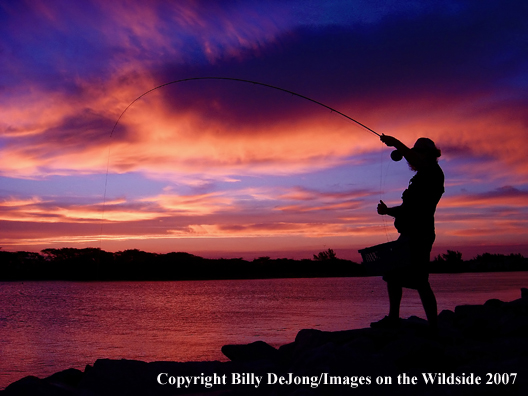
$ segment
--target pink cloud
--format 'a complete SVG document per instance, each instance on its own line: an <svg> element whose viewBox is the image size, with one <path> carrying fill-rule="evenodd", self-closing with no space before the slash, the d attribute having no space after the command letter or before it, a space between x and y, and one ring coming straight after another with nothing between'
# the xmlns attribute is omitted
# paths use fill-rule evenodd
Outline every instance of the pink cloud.
<svg viewBox="0 0 528 396"><path fill-rule="evenodd" d="M304 184L262 188L247 186L246 176L267 177L305 176L313 172L373 162L375 152L388 158L389 151L373 134L314 104L280 93L247 85L204 83L170 86L148 94L129 108L110 139L110 131L124 108L145 91L176 78L217 73L259 79L315 97L356 118L380 132L396 136L410 146L419 136L430 136L444 152L441 163L446 173L446 192L437 214L439 241L511 239L521 241L526 234L525 209L527 122L523 96L502 82L514 68L479 67L490 56L479 54L474 63L468 63L467 47L456 46L449 31L437 39L446 46L415 53L405 43L415 40L410 26L423 28L424 38L432 38L447 16L429 29L419 21L383 25L371 35L348 28L312 30L296 25L290 9L282 9L280 1L265 12L249 3L171 2L157 1L124 3L103 1L60 7L42 1L20 3L30 11L23 18L14 3L3 6L10 16L6 31L19 32L24 44L5 52L6 69L16 84L6 84L0 114L0 173L4 178L44 179L52 175L79 176L106 173L108 163L109 175L139 173L142 177L166 183L165 189L148 191L133 199L126 189L107 199L102 217L102 200L78 198L75 204L44 195L6 192L0 207L0 219L19 232L18 238L42 242L55 240L79 243L95 240L104 222L102 239L118 241L146 239L274 237L352 237L375 242L393 225L375 214L377 197L364 186L373 184L371 175L351 173L348 180L330 180L311 189ZM386 190L392 195L406 188L395 179ZM50 239L35 229L35 224L46 227ZM61 49L44 52L43 42ZM454 50L456 62L445 56ZM226 181L234 186L219 190ZM346 183L362 186L353 191ZM516 48L510 48L513 63Z"/></svg>

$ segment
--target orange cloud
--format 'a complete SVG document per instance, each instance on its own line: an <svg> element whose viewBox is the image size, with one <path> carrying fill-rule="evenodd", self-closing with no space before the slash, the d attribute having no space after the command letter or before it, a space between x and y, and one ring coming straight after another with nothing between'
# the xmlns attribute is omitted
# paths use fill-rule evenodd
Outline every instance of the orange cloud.
<svg viewBox="0 0 528 396"><path fill-rule="evenodd" d="M509 186L507 186L488 192L477 194L463 194L442 199L442 206L452 208L463 208L467 207L478 208L487 208L488 210L494 207L502 206L510 208L525 208L528 197L528 192L522 191Z"/></svg>
<svg viewBox="0 0 528 396"><path fill-rule="evenodd" d="M333 237L378 240L388 228L393 233L392 220L376 216L373 174L351 173L349 181L337 176L310 189L300 180L311 172L376 162L376 152L388 159L389 151L376 136L339 116L302 99L246 84L195 82L162 88L141 98L128 109L110 138L110 131L123 110L142 93L173 78L219 73L263 80L305 93L344 111L379 132L394 135L410 146L419 136L430 136L443 151L442 164L446 173L446 191L437 215L439 240L462 240L525 239L526 166L527 122L520 92L502 85L507 73L515 80L514 67L495 72L475 69L487 56L480 55L470 64L466 48L455 47L464 71L456 65L445 74L443 61L453 48L453 43L424 55L437 56L426 74L416 73L430 57L386 46L383 56L395 62L380 62L379 45L393 37L413 39L414 32L409 23L378 26L380 34L359 36L354 29L310 31L291 22L290 9L260 14L255 6L237 2L218 5L207 2L110 2L101 0L88 3L90 13L77 6L56 7L38 0L29 11L45 30L19 16L16 21L26 21L25 40L39 37L38 48L49 38L75 38L75 51L52 50L44 57L43 70L26 77L32 66L18 72L17 54L6 50L6 66L19 83L8 86L0 111L0 175L8 179L44 179L53 175L83 176L100 173L123 174L137 172L142 178L166 184L138 193L133 182L105 202L76 196L65 202L39 193L15 194L0 203L0 220L19 231L21 240L82 242L93 240L102 223L104 240L176 239L181 238L226 238ZM386 190L393 200L405 187L407 176L399 172ZM247 176L270 177L266 188L250 186ZM28 229L36 224L54 234L47 239ZM351 42L371 51L359 61ZM444 19L432 29L424 29L429 38L435 38ZM291 175L299 178L273 186L274 179ZM79 49L78 65L68 56ZM469 64L478 76L473 80L466 70ZM347 183L364 187L352 192ZM8 28L18 32L10 18Z"/></svg>

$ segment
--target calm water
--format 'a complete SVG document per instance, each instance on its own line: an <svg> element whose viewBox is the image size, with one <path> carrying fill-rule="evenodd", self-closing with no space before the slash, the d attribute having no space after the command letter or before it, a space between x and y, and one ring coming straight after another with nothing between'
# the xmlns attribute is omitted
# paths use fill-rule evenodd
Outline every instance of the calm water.
<svg viewBox="0 0 528 396"><path fill-rule="evenodd" d="M364 278L296 279L216 281L162 282L116 282L94 283L70 282L28 282L0 283L0 389L27 375L45 376L70 367L82 369L99 358L188 361L193 360L226 360L220 351L222 345L232 343L248 343L261 339L275 346L292 342L300 329L313 328L330 331L365 327L386 314L388 304L385 283L378 277ZM439 311L463 304L480 304L491 298L509 301L520 298L520 287L528 287L528 272L511 273L431 275L431 282L438 298ZM405 289L401 312L403 317L414 315L425 317L416 291Z"/></svg>

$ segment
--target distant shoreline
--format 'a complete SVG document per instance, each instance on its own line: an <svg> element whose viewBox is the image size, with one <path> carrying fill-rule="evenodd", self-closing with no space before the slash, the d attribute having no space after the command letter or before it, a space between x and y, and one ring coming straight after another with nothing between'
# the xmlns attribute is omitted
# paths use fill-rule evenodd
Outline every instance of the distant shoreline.
<svg viewBox="0 0 528 396"><path fill-rule="evenodd" d="M311 259L273 259L265 256L249 261L241 258L219 259L209 259L183 252L175 252L163 254L151 253L135 249L112 253L96 248L63 248L61 249L44 249L41 253L0 251L0 281L62 280L81 281L146 281L191 280L262 279L295 278L361 277L379 275L368 265L337 258L331 249L320 253ZM465 262L459 252L449 251L445 254L439 255L430 262L430 273L463 273L528 271L528 259L519 254L502 255L485 253Z"/></svg>

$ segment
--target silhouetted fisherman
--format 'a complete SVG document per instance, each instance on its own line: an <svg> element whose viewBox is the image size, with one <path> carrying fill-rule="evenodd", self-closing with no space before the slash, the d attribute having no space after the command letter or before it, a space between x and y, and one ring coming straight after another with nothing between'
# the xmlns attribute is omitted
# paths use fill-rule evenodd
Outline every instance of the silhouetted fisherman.
<svg viewBox="0 0 528 396"><path fill-rule="evenodd" d="M395 147L400 154L406 159L411 169L417 173L409 182L409 187L402 193L402 205L390 208L382 201L378 204L377 211L380 215L389 215L395 218L394 225L400 234L397 243L395 258L399 264L388 270L382 277L387 283L390 307L389 315L377 322L371 323L371 327L376 328L398 327L400 321L399 314L403 287L417 290L421 299L430 327L436 330L437 326L437 302L429 282L428 265L430 261L430 254L435 238L434 216L437 205L444 191L444 174L438 163L441 153L432 140L425 138L419 138L411 149L397 139L391 136L381 135L380 140L388 146Z"/></svg>

